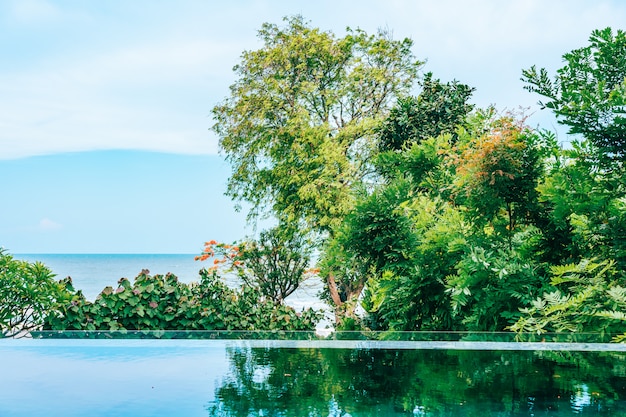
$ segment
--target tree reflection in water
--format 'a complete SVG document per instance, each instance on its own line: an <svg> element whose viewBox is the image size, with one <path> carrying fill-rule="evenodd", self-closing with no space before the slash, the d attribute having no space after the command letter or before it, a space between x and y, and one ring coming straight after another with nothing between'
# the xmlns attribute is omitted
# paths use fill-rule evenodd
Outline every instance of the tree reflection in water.
<svg viewBox="0 0 626 417"><path fill-rule="evenodd" d="M216 390L216 400L208 406L209 415L216 416L395 416L407 415L430 416L581 416L626 416L626 357L624 353L604 352L463 351L429 350L335 349L231 348L228 352L231 371L221 382Z"/></svg>

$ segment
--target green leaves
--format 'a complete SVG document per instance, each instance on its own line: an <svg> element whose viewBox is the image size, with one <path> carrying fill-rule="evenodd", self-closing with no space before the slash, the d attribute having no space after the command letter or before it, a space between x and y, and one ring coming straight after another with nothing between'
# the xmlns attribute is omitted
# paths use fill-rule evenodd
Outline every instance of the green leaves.
<svg viewBox="0 0 626 417"><path fill-rule="evenodd" d="M439 79L433 79L432 73L426 73L420 83L422 88L418 97L401 97L379 129L379 150L384 151L400 151L407 143L418 143L429 138L435 138L443 134L452 134L454 143L457 129L465 124L466 117L473 110L473 106L467 103L474 89L458 82L441 83Z"/></svg>
<svg viewBox="0 0 626 417"><path fill-rule="evenodd" d="M388 111L389 103L410 89L421 63L415 60L410 50L411 40L394 41L384 31L370 36L360 30L351 30L342 38L309 26L301 16L286 18L284 27L266 23L258 33L263 45L259 50L243 52L241 63L235 69L237 78L228 97L212 110L216 122L214 129L220 137L220 148L234 169L226 192L235 199L251 203L250 219L262 215L275 215L285 221L302 223L314 231L329 231L353 206L353 188L362 181L373 145L375 127Z"/></svg>
<svg viewBox="0 0 626 417"><path fill-rule="evenodd" d="M602 335L607 334L616 337L626 333L626 317L624 313L626 306L626 289L620 283L617 277L613 261L599 261L585 259L578 263L553 267L551 283L553 289L545 293L530 304L528 308L521 309L522 315L509 329L520 332L596 332Z"/></svg>
<svg viewBox="0 0 626 417"><path fill-rule="evenodd" d="M291 307L277 304L263 297L257 289L245 286L238 290L228 288L213 271L200 270L200 282L188 284L181 283L173 274L150 276L146 270L137 276L132 286L126 278L121 279L118 287L115 291L110 287L105 288L94 302L87 301L80 292L73 293L68 301L49 310L44 322L44 329L49 330L313 330L320 317L318 313L310 309L298 313Z"/></svg>
<svg viewBox="0 0 626 417"><path fill-rule="evenodd" d="M547 98L547 102L540 102L543 106L552 110L559 117L559 122L570 127L570 134L581 134L597 148L595 156L599 164L604 167L615 166L615 162L623 162L626 157L626 106L626 33L620 30L615 33L609 28L593 31L590 37L588 46L571 51L563 56L566 65L558 70L553 82L545 69L538 69L534 66L522 73L522 80L528 84L524 88Z"/></svg>
<svg viewBox="0 0 626 417"><path fill-rule="evenodd" d="M459 142L458 153L455 163L457 176L454 180L461 196L456 200L467 207L475 222L491 225L498 236L505 237L509 242L518 224L529 223L531 211L536 210L537 195L536 188L543 171L538 143L540 138L523 124L523 120L516 120L512 115L503 117L494 117L487 121L484 133L476 132L467 132Z"/></svg>
<svg viewBox="0 0 626 417"><path fill-rule="evenodd" d="M515 330L616 330L623 321L622 304L626 262L626 175L626 32L607 29L592 32L588 45L564 55L564 65L554 76L535 66L522 72L527 90L542 95L544 107L552 110L571 133L583 136L566 149L558 147L555 135L526 127L524 114L498 114L494 108L475 110L468 102L474 89L455 81L444 84L427 72L420 83L423 91L416 97L408 96L420 64L412 57L410 40L394 41L384 31L370 36L360 30L349 30L344 38L309 26L301 17L286 18L284 26L265 24L259 32L261 48L244 52L229 96L213 110L220 146L233 168L227 194L252 205L250 217L273 216L283 225L295 225L302 232L324 238L319 267L327 285L324 296L335 304L339 325L366 325L376 329L501 330L512 323ZM260 267L254 274L262 282L279 282L265 263L274 245L250 245L248 264ZM360 324L354 312L361 299L368 315ZM271 297L285 298L264 288L260 290ZM598 271L583 259L597 259Z"/></svg>
<svg viewBox="0 0 626 417"><path fill-rule="evenodd" d="M236 272L239 278L248 286L258 289L261 295L269 300L278 304L282 304L286 298L295 291L306 277L311 255L311 243L298 231L291 227L280 225L271 229L261 232L258 239L245 241L234 247L229 245L222 246L226 251L222 254L231 271ZM217 256L221 252L218 245Z"/></svg>
<svg viewBox="0 0 626 417"><path fill-rule="evenodd" d="M450 295L454 314L459 317L467 330L480 331L501 331L515 318L519 315L518 309L530 302L540 293L544 280L537 267L531 260L526 260L519 248L505 249L499 248L488 250L482 247L469 247L455 267L456 273L446 277L447 291Z"/></svg>
<svg viewBox="0 0 626 417"><path fill-rule="evenodd" d="M44 265L39 262L31 263L15 259L4 250L0 248L0 337L8 337L25 336L30 331L39 329L49 313L57 304L65 302L69 297L69 293L65 291L64 285L57 282L53 279L55 275Z"/></svg>

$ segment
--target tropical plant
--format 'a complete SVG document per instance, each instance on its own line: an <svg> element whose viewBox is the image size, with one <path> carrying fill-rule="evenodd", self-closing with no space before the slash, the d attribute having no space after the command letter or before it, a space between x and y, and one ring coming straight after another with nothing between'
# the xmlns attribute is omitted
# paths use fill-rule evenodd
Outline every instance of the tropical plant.
<svg viewBox="0 0 626 417"><path fill-rule="evenodd" d="M493 229L497 237L504 237L510 246L512 237L518 225L531 222L531 213L536 212L538 195L536 190L539 180L543 173L543 167L539 142L542 137L536 134L524 125L523 119L519 120L509 115L501 117L491 112L491 117L484 121L484 133L465 131L460 140L455 158L456 184L460 194L457 202L467 207L472 219L482 227L487 225Z"/></svg>
<svg viewBox="0 0 626 417"><path fill-rule="evenodd" d="M356 190L361 189L367 178L374 175L371 159L377 148L376 129L388 113L392 103L409 92L422 63L416 60L411 52L412 40L393 40L388 32L381 31L371 36L360 30L348 29L344 38L312 27L300 16L285 18L285 27L267 23L257 32L263 46L257 50L244 52L240 64L235 67L236 81L230 88L230 95L213 109L215 121L214 129L220 139L220 148L233 168L226 193L237 201L250 203L249 219L272 215L283 224L297 225L301 232L332 239L332 235L355 204ZM335 288L332 275L322 275L332 292Z"/></svg>
<svg viewBox="0 0 626 417"><path fill-rule="evenodd" d="M391 263L384 267L381 274L368 282L367 292L364 301L364 307L368 313L370 325L376 329L405 330L458 330L458 321L452 314L449 294L446 293L445 278L454 272L454 268L467 242L466 237L470 235L469 226L465 221L461 212L448 202L425 194L420 194L398 207L411 222L410 242L415 242L409 250L405 250L406 259L400 259L395 265ZM400 239L406 239L404 234Z"/></svg>
<svg viewBox="0 0 626 417"><path fill-rule="evenodd" d="M533 240L538 231L530 230L514 235L512 248L486 249L480 246L467 247L464 254L455 267L456 272L446 277L447 290L450 295L453 314L461 320L464 329L475 331L502 331L520 316L519 309L531 302L544 289L545 279L539 265L524 256L524 250L519 247L528 244L526 240Z"/></svg>
<svg viewBox="0 0 626 417"><path fill-rule="evenodd" d="M44 330L255 330L313 330L320 318L319 313L309 309L299 313L289 306L279 305L263 298L258 290L244 285L239 289L231 289L224 284L215 271L200 270L200 282L188 284L179 282L176 276L172 274L152 276L145 270L137 276L132 284L125 278L120 279L117 289L106 287L93 302L87 301L80 291L75 291L68 279L64 282L72 296L68 302L51 311L45 320Z"/></svg>
<svg viewBox="0 0 626 417"><path fill-rule="evenodd" d="M53 279L55 275L41 262L32 263L16 259L5 250L0 248L0 337L14 337L27 335L30 331L39 329L45 321L47 316L57 303L62 303L68 295L62 286Z"/></svg>
<svg viewBox="0 0 626 417"><path fill-rule="evenodd" d="M551 332L590 332L614 336L615 341L626 341L626 282L614 268L615 264L611 261L583 260L579 263L552 267L552 288L533 300L528 307L521 310L522 316L509 328L514 331L540 333Z"/></svg>

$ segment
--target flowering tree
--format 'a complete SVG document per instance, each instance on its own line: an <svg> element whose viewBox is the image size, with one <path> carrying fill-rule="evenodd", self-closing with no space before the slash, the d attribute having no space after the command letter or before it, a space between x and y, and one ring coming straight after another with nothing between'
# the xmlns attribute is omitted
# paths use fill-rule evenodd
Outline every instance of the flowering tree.
<svg viewBox="0 0 626 417"><path fill-rule="evenodd" d="M232 272L247 285L259 289L262 295L275 302L281 304L291 294L295 291L303 280L315 272L309 268L310 252L310 246L303 236L278 227L260 233L258 240L250 240L231 245L217 242L213 240L206 242L203 251L196 259L202 261L213 259L213 266L209 268L215 270L222 269L226 272Z"/></svg>

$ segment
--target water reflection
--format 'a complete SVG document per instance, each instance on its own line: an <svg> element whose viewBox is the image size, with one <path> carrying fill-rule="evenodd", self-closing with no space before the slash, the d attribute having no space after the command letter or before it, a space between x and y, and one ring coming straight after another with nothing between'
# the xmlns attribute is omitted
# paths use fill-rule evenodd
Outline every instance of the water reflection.
<svg viewBox="0 0 626 417"><path fill-rule="evenodd" d="M616 352L480 351L355 349L292 349L235 347L227 350L231 370L218 383L214 400L207 407L210 416L481 416L626 416L626 393L625 354Z"/></svg>

